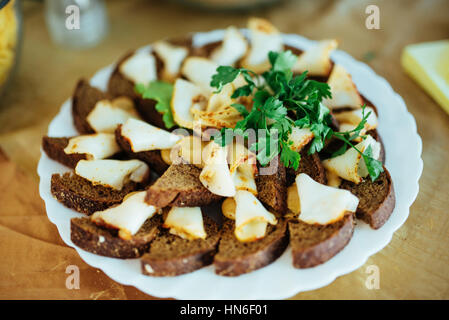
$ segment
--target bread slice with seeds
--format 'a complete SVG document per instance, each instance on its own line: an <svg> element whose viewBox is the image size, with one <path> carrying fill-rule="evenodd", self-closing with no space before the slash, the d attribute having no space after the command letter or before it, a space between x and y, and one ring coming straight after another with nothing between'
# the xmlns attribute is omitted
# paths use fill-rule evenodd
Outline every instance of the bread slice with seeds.
<svg viewBox="0 0 449 320"><path fill-rule="evenodd" d="M168 206L185 207L190 207L205 206L220 200L222 197L212 193L201 184L199 177L201 170L194 165L188 164L173 164L163 174L147 191L146 202L149 204L159 208L163 208Z"/></svg>
<svg viewBox="0 0 449 320"><path fill-rule="evenodd" d="M95 212L104 210L113 205L121 203L126 195L131 192L137 190L138 186L137 184L131 181L124 185L121 191L100 185L94 185L88 180L75 174L67 172L62 175L58 174L53 174L51 180L51 193L57 200L65 206L73 209L78 212L90 215Z"/></svg>
<svg viewBox="0 0 449 320"><path fill-rule="evenodd" d="M207 235L206 239L187 240L175 235L171 234L168 229L161 228L160 235L151 243L149 252L142 256L141 262L142 268L142 273L146 275L158 277L165 276L175 276L187 273L192 272L205 266L212 264L220 237L220 233L218 225L208 216L203 216L204 225Z"/></svg>
<svg viewBox="0 0 449 320"><path fill-rule="evenodd" d="M119 237L118 230L101 227L92 222L90 218L71 218L71 239L74 244L86 251L103 256L126 259L138 258L148 251L151 241L160 233L158 228L162 221L159 214L147 219L138 232L129 240L124 240Z"/></svg>
<svg viewBox="0 0 449 320"><path fill-rule="evenodd" d="M154 171L161 175L166 171L169 166L163 159L161 155L161 150L156 150L137 152L133 152L129 140L121 134L121 129L122 125L119 125L115 132L116 141L120 148L124 150L130 158L134 159L138 159L143 161L147 163L150 167Z"/></svg>
<svg viewBox="0 0 449 320"><path fill-rule="evenodd" d="M314 225L308 224L297 219L293 219L288 221L293 260L293 266L296 268L308 268L316 266L325 262L333 257L347 245L352 237L354 229L354 223L353 214L347 214L344 218L332 224L326 225Z"/></svg>
<svg viewBox="0 0 449 320"><path fill-rule="evenodd" d="M72 100L72 113L74 124L76 128L80 134L84 134L95 133L95 131L90 125L87 120L87 117L93 109L98 101L111 98L108 94L90 85L89 82L82 78L78 83L75 90Z"/></svg>
<svg viewBox="0 0 449 320"><path fill-rule="evenodd" d="M394 210L395 204L395 194L392 179L387 169L383 167L384 170L373 183L369 177L365 178L363 182L356 184L352 182L344 180L343 181L340 188L348 190L359 198L359 204L356 213L356 217L368 223L373 229L377 229L384 225Z"/></svg>
<svg viewBox="0 0 449 320"><path fill-rule="evenodd" d="M50 158L61 163L62 164L67 166L71 168L75 168L77 163L81 160L87 159L87 154L78 154L80 153L68 154L63 151L68 146L70 137L57 137L59 138L44 136L42 140L42 147L44 151L48 156Z"/></svg>
<svg viewBox="0 0 449 320"><path fill-rule="evenodd" d="M279 219L276 225L268 224L266 234L264 238L251 242L242 242L236 239L234 232L235 226L235 220L226 219L223 225L221 239L218 248L218 252L215 256L214 261L215 271L218 275L227 276L238 276L261 268L275 261L285 250L288 244L288 236L287 223L285 219Z"/></svg>

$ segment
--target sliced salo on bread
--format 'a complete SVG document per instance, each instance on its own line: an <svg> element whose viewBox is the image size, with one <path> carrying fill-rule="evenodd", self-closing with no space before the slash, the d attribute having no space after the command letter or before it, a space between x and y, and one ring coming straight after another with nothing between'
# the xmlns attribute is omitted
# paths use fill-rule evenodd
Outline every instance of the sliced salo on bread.
<svg viewBox="0 0 449 320"><path fill-rule="evenodd" d="M300 54L295 64L292 69L294 73L302 73L307 71L309 76L328 76L332 69L333 64L330 58L330 54L337 48L338 44L337 40L323 40L318 42Z"/></svg>
<svg viewBox="0 0 449 320"><path fill-rule="evenodd" d="M125 184L121 190L117 190L100 185L95 185L90 181L75 174L69 173L64 173L63 175L57 174L53 174L51 180L51 193L57 200L67 207L75 210L78 212L89 215L97 211L101 211L107 208L120 203L127 194L138 189L138 184L131 181Z"/></svg>
<svg viewBox="0 0 449 320"><path fill-rule="evenodd" d="M371 181L368 176L365 180L358 184L349 181L343 180L340 186L340 188L348 190L359 198L360 201L357 209L356 216L370 225L374 230L382 227L391 215L395 207L395 194L392 179L387 169L383 166L383 171L375 181Z"/></svg>
<svg viewBox="0 0 449 320"><path fill-rule="evenodd" d="M247 53L241 62L242 67L246 68L260 74L266 71L270 68L270 64L268 58L269 51L278 52L282 51L284 47L282 37L279 31L267 20L259 18L250 18L248 22L248 27L250 34L250 46Z"/></svg>
<svg viewBox="0 0 449 320"><path fill-rule="evenodd" d="M293 260L293 266L296 268L308 268L316 266L329 260L342 250L349 242L352 237L354 229L354 220L352 214L347 214L343 219L328 225L314 225L308 224L299 220L292 220L288 221Z"/></svg>
<svg viewBox="0 0 449 320"><path fill-rule="evenodd" d="M330 259L343 249L349 242L352 236L354 228L353 212L355 212L359 201L355 196L348 192L343 192L339 189L323 185L315 181L306 174L299 174L296 179L296 185L298 194L299 208L299 217L290 219L289 223L290 243L292 247L293 265L297 268L309 268L320 264Z"/></svg>
<svg viewBox="0 0 449 320"><path fill-rule="evenodd" d="M123 75L121 71L121 65L128 59L133 56L134 52L130 52L120 59L117 64L109 79L108 86L108 93L113 97L125 96L130 98L134 101L136 109L142 118L146 121L160 128L166 128L162 118L162 114L155 109L156 101L152 99L143 99L139 94L135 92L135 83ZM160 70L162 64L157 58L156 63L157 70Z"/></svg>
<svg viewBox="0 0 449 320"><path fill-rule="evenodd" d="M151 243L149 252L142 256L141 261L142 273L149 276L161 277L162 276L175 276L192 272L212 263L215 255L220 237L220 231L218 226L212 219L203 214L203 221L205 237L203 238L198 237L193 239L184 238L178 235L181 233L173 234L172 228L161 228L159 236ZM163 224L167 227L173 226L172 221L167 225L167 218ZM193 208L177 208L177 211L188 210ZM186 214L192 213L188 211Z"/></svg>
<svg viewBox="0 0 449 320"><path fill-rule="evenodd" d="M146 220L137 233L127 240L123 239L118 236L118 230L104 227L96 224L89 218L71 218L71 239L74 244L86 251L96 254L109 257L124 259L129 259L138 258L148 251L150 243L159 233L159 227L162 222L160 216L156 216Z"/></svg>
<svg viewBox="0 0 449 320"><path fill-rule="evenodd" d="M161 150L153 150L137 152L133 152L132 146L129 140L124 136L123 136L121 131L122 125L119 125L115 131L115 135L116 141L120 148L124 150L129 157L133 159L138 159L148 164L151 169L160 175L164 173L169 166L167 162L162 159Z"/></svg>
<svg viewBox="0 0 449 320"><path fill-rule="evenodd" d="M248 273L266 266L275 261L285 250L288 244L288 239L287 222L283 219L279 219L276 225L267 224L266 235L261 239L250 242L242 242L237 239L235 235L235 220L226 219L223 225L221 239L218 248L218 252L215 256L214 261L215 272L219 275L226 276L238 276L242 274Z"/></svg>
<svg viewBox="0 0 449 320"><path fill-rule="evenodd" d="M94 108L99 101L111 98L111 96L95 87L91 86L85 79L81 79L77 84L75 91L72 98L72 114L75 126L78 132L82 134L94 133L95 131L88 122L87 118L89 114Z"/></svg>
<svg viewBox="0 0 449 320"><path fill-rule="evenodd" d="M74 243L83 249L90 252L106 256L120 258L137 258L147 251L150 243L158 233L158 227L161 222L160 216L152 217L156 214L157 209L145 203L145 191L141 191L128 194L122 203L104 210L96 212L89 218L73 218L71 221L71 238Z"/></svg>
<svg viewBox="0 0 449 320"><path fill-rule="evenodd" d="M115 155L121 151L121 149L116 142L114 134L102 133L85 135L74 137L52 137L44 136L42 142L42 148L50 158L63 164L74 169L79 160L85 160L104 159Z"/></svg>
<svg viewBox="0 0 449 320"><path fill-rule="evenodd" d="M327 98L322 103L331 109L348 108L360 108L363 104L363 99L354 83L353 83L351 75L347 72L343 66L339 65L335 65L333 68L327 83L330 87L332 95L332 98Z"/></svg>

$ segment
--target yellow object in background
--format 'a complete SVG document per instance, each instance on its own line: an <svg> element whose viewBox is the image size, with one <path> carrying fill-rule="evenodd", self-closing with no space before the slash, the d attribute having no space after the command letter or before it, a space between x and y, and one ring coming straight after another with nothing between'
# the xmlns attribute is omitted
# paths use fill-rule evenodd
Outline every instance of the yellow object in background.
<svg viewBox="0 0 449 320"><path fill-rule="evenodd" d="M5 82L8 75L13 65L14 61L16 43L17 35L17 21L16 14L14 8L14 0L8 3L5 7L0 10L0 87Z"/></svg>
<svg viewBox="0 0 449 320"><path fill-rule="evenodd" d="M0 10L0 86L5 82L8 75L13 65L14 61L15 51L17 36L17 21L16 14L14 8L14 0L8 3L4 8Z"/></svg>
<svg viewBox="0 0 449 320"><path fill-rule="evenodd" d="M441 105L445 111L449 114L449 39L440 41L417 44L406 46L402 54L401 63L406 72L430 95L435 99L437 103Z"/></svg>

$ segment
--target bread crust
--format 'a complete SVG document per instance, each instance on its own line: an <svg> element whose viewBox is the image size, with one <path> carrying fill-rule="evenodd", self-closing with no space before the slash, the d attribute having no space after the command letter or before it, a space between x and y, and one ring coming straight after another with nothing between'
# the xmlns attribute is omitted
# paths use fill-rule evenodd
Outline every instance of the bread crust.
<svg viewBox="0 0 449 320"><path fill-rule="evenodd" d="M296 268L308 268L316 266L329 260L342 250L349 242L352 237L354 229L354 221L353 214L347 214L343 219L343 220L332 225L327 226L324 228L335 228L323 239L318 239L307 246L302 246L298 243L301 239L298 230L299 224L307 225L303 222L295 219L288 222L290 234L290 243L292 247L293 265ZM319 228L318 226L308 225L305 228Z"/></svg>
<svg viewBox="0 0 449 320"><path fill-rule="evenodd" d="M258 192L258 199L266 205L270 207L274 212L282 214L286 213L287 207L287 183L286 168L280 160L279 156L277 156L271 160L271 166L277 166L277 171L270 175L258 175L256 178L256 184Z"/></svg>
<svg viewBox="0 0 449 320"><path fill-rule="evenodd" d="M126 194L137 189L137 184L130 182L119 192L117 190L117 198L115 199L103 197L104 198L96 198L85 193L82 194L71 188L64 183L61 175L57 174L53 174L51 178L51 193L57 200L65 206L73 209L78 212L90 215L97 211L102 211L113 205L121 203ZM90 186L90 188L105 188L101 186L94 186L84 178L79 178L85 180Z"/></svg>
<svg viewBox="0 0 449 320"><path fill-rule="evenodd" d="M295 179L298 174L303 173L308 175L317 182L323 184L327 184L327 180L324 166L323 166L318 154L319 153L308 154L308 145L300 151L301 159L297 170L290 168L287 169L287 185L290 185L295 182Z"/></svg>
<svg viewBox="0 0 449 320"><path fill-rule="evenodd" d="M199 177L201 170L195 166L190 164L177 164L175 165L171 165L157 181L148 189L145 201L149 204L159 208L163 208L168 206L183 207L187 207L206 206L214 202L219 201L222 197L212 193L201 184ZM183 184L185 180L190 183L190 187L186 189Z"/></svg>
<svg viewBox="0 0 449 320"><path fill-rule="evenodd" d="M240 256L237 258L230 258L220 254L221 247L223 238L220 240L219 251L214 259L215 273L224 276L238 276L259 269L268 265L273 262L282 255L289 243L289 237L287 227L287 221L283 219L280 219L275 227L276 236L268 238L268 235L257 241L265 241L263 248L245 255ZM225 225L222 232L225 233L225 232L234 234L234 221L230 220L226 220Z"/></svg>
<svg viewBox="0 0 449 320"><path fill-rule="evenodd" d="M80 79L77 84L72 99L72 113L74 124L77 130L80 134L84 134L95 133L95 131L89 124L86 119L88 115L92 110L95 106L98 101L109 98L109 95L94 87L89 84L89 82L84 79Z"/></svg>
<svg viewBox="0 0 449 320"><path fill-rule="evenodd" d="M86 154L73 153L75 154L68 154L64 152L65 147L68 145L70 137L61 137L57 138L45 136L42 139L42 148L48 157L62 164L71 168L75 168L77 163L82 160L88 159Z"/></svg>
<svg viewBox="0 0 449 320"><path fill-rule="evenodd" d="M160 150L156 150L137 152L133 152L129 140L121 135L121 129L122 125L120 124L115 131L115 137L116 141L120 148L124 150L130 158L134 159L138 159L143 161L147 163L150 167L154 171L161 175L165 172L169 165L163 161Z"/></svg>
<svg viewBox="0 0 449 320"><path fill-rule="evenodd" d="M158 227L162 221L157 217L153 217L147 220L138 232L129 240L124 240L119 237L117 230L109 229L97 226L88 218L72 218L70 226L71 230L71 239L74 244L86 251L103 256L126 259L138 258L148 250L151 242L159 232Z"/></svg>
<svg viewBox="0 0 449 320"><path fill-rule="evenodd" d="M372 182L368 177L361 183L357 185L348 181L343 181L341 187L350 191L360 199L360 202L356 212L356 217L369 224L371 228L378 229L384 225L391 215L395 207L395 193L392 179L387 169L383 167L384 171L376 181ZM364 185L371 185L375 187L380 179L387 181L387 185L372 194L363 193L363 189ZM381 191L383 195L382 200L377 202L373 208L368 209L363 203L371 201L373 197L380 194Z"/></svg>
<svg viewBox="0 0 449 320"><path fill-rule="evenodd" d="M204 218L206 232L208 235L205 240L185 240L179 238L175 239L179 242L183 242L184 245L191 246L190 251L184 254L174 254L168 257L161 257L153 253L154 249L153 245L150 246L149 252L142 256L141 263L142 273L149 276L159 277L166 276L175 276L192 272L208 265L212 264L214 256L217 250L217 246L220 238L220 234L217 224L207 217ZM169 233L167 229L161 230L157 241L169 240L178 237ZM207 245L196 250L195 248L200 242Z"/></svg>

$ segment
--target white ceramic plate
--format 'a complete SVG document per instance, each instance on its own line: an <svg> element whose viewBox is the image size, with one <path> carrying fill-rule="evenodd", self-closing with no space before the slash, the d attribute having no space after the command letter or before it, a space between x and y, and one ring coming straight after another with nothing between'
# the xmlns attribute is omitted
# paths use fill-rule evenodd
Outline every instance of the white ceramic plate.
<svg viewBox="0 0 449 320"><path fill-rule="evenodd" d="M235 278L216 276L212 265L192 273L175 277L159 278L148 277L141 274L139 259L123 260L99 256L85 251L75 246L70 239L70 218L82 215L58 203L50 194L50 180L52 173L69 171L67 168L50 159L42 152L38 167L40 179L39 192L45 203L48 216L51 222L55 224L64 242L75 249L86 263L102 270L112 279L122 284L131 285L148 294L160 297L172 297L180 299L280 299L290 297L302 291L312 290L328 285L337 277L356 270L364 264L368 257L379 251L389 243L393 234L407 219L410 207L417 195L419 188L418 182L423 166L421 157L422 145L413 116L409 113L403 100L391 87L387 81L374 73L368 66L353 59L350 55L338 50L331 55L334 61L341 64L349 71L361 93L377 106L379 113L379 132L383 139L386 151L386 166L390 171L394 184L396 195L396 207L390 218L380 230L373 230L365 223L358 221L352 240L340 253L326 263L310 269L296 269L292 267L291 248L287 249L279 259L265 268ZM49 125L48 136L69 136L77 134L72 122L71 109L71 100L63 104L59 113ZM195 34L193 43L198 46L221 39L223 35L222 29L210 32ZM109 66L96 73L90 83L104 90L114 66ZM285 36L285 43L305 50L313 42L300 36L290 34ZM148 50L148 46L139 50Z"/></svg>

